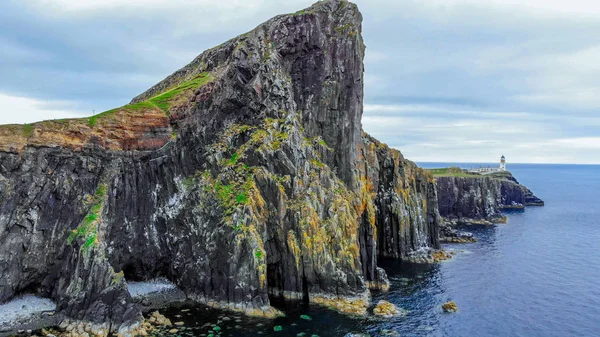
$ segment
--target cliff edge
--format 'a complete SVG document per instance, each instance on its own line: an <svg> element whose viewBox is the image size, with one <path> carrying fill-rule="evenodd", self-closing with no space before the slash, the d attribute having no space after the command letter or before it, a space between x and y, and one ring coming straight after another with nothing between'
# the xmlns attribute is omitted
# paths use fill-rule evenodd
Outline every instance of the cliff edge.
<svg viewBox="0 0 600 337"><path fill-rule="evenodd" d="M450 170L436 175L439 211L446 223L488 224L506 222L506 217L500 212L505 209L522 209L528 206L543 206L544 202L533 194L529 189L518 182L509 171L503 171L486 175L471 174L463 171L459 172Z"/></svg>

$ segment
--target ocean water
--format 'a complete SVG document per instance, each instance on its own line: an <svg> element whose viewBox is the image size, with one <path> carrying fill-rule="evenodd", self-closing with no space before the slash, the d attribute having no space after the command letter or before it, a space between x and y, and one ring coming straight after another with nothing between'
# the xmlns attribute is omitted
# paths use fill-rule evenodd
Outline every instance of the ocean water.
<svg viewBox="0 0 600 337"><path fill-rule="evenodd" d="M380 261L388 273L392 284L390 292L373 294L374 302L385 299L410 312L407 316L390 319L351 318L322 308L295 303L274 303L287 313L287 317L274 320L251 319L237 315L195 306L184 312L179 308L171 308L165 312L173 321L185 321L185 328L177 334L192 336L209 336L218 325L218 336L343 336L351 332L382 336L600 336L600 166L546 165L513 165L508 166L516 178L546 202L546 206L508 213L509 222L501 225L468 227L479 239L478 243L445 245L446 249L456 251L456 256L452 260L432 266L402 264L394 261ZM460 308L457 314L442 313L441 305L448 300L454 300ZM449 164L422 163L422 167L443 167Z"/></svg>
<svg viewBox="0 0 600 337"><path fill-rule="evenodd" d="M33 314L49 311L52 311L56 309L56 304L49 299L37 297L33 295L25 295L14 299L11 301L0 305L0 326L10 323L23 318L26 318Z"/></svg>

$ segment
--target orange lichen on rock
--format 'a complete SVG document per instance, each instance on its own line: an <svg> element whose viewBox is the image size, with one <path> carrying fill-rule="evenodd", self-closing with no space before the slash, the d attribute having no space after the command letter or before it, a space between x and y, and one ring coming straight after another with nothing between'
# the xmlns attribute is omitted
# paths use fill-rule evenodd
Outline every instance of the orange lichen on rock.
<svg viewBox="0 0 600 337"><path fill-rule="evenodd" d="M347 314L364 316L367 312L367 308L369 304L367 300L361 297L352 298L320 296L316 295L311 295L308 300L312 303L318 304L337 311Z"/></svg>
<svg viewBox="0 0 600 337"><path fill-rule="evenodd" d="M378 316L386 317L387 318L399 315L401 313L400 312L395 305L389 302L384 300L380 300L377 304L375 308L373 309L373 313Z"/></svg>
<svg viewBox="0 0 600 337"><path fill-rule="evenodd" d="M452 258L452 254L442 250L440 250L432 253L431 256L433 260L433 262L440 262L446 260L448 260Z"/></svg>
<svg viewBox="0 0 600 337"><path fill-rule="evenodd" d="M0 151L11 152L22 152L27 146L38 147L61 147L79 151L87 147L96 146L108 150L126 151L135 150L150 150L159 148L165 145L172 137L172 130L167 116L163 111L148 103L141 103L126 106L88 118L76 119L54 120L25 125L10 125L0 126Z"/></svg>
<svg viewBox="0 0 600 337"><path fill-rule="evenodd" d="M447 302L442 305L442 309L446 312L453 313L458 311L458 307L456 303L454 301L451 301Z"/></svg>

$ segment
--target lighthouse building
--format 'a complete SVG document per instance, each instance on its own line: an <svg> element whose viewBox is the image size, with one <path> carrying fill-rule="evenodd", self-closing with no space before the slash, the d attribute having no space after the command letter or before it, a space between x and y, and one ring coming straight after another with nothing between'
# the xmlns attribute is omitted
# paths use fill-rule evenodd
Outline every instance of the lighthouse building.
<svg viewBox="0 0 600 337"><path fill-rule="evenodd" d="M493 166L474 168L470 169L469 172L482 174L482 175L506 171L506 159L504 155L502 155L500 161L500 165L497 167L491 167Z"/></svg>

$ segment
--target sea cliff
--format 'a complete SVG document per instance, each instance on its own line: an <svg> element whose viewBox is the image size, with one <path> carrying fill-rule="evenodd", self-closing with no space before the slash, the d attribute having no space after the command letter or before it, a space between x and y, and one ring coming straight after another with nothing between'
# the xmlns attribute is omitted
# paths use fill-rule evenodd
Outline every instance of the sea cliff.
<svg viewBox="0 0 600 337"><path fill-rule="evenodd" d="M346 1L328 0L296 13L278 16L250 31L204 53L124 106L89 118L51 121L0 127L0 275L0 304L24 293L34 293L55 300L59 317L71 322L85 322L90 336L102 336L109 332L124 336L143 333L142 312L128 291L127 281L140 281L163 277L177 285L191 300L252 315L272 317L280 313L269 305L271 297L300 298L346 312L363 314L369 304L369 288L386 289L389 285L384 271L376 266L379 257L412 260L417 252L439 249L438 197L433 176L363 132L361 122L363 107L363 61L365 48L361 34L362 16L355 5Z"/></svg>
<svg viewBox="0 0 600 337"><path fill-rule="evenodd" d="M486 175L470 174L449 174L436 176L439 212L446 223L486 224L506 222L506 217L500 212L504 209L521 209L527 206L543 206L544 202L533 194L528 188L522 185L508 171L504 171Z"/></svg>

